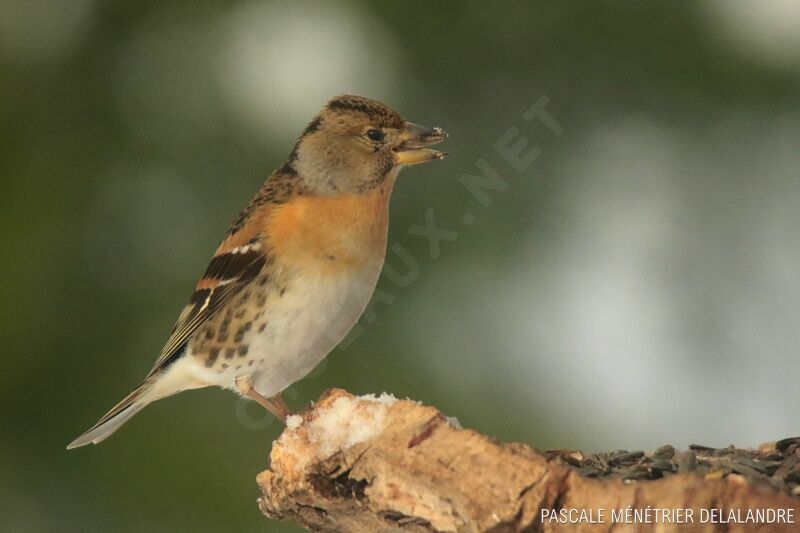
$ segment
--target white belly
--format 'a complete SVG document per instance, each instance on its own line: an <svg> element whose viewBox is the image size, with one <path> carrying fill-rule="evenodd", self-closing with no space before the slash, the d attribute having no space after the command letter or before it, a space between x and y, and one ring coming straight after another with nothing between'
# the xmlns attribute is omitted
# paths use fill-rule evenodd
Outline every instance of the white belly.
<svg viewBox="0 0 800 533"><path fill-rule="evenodd" d="M269 311L271 318L265 331L253 338L251 348L255 354L266 353L266 358L254 375L254 388L266 398L277 394L309 373L346 335L356 323L372 296L380 271L380 264L355 275L317 275L299 279L291 286Z"/></svg>
<svg viewBox="0 0 800 533"><path fill-rule="evenodd" d="M249 346L248 358L254 358L254 365L238 369L232 366L224 371L207 368L199 362L192 363L192 375L206 383L236 390L235 379L251 375L255 391L266 397L274 396L309 373L346 335L355 324L369 302L380 273L381 261L354 272L336 274L317 272L307 272L288 281L282 295L278 289L271 293L265 305L266 326L262 332L256 328L245 338Z"/></svg>

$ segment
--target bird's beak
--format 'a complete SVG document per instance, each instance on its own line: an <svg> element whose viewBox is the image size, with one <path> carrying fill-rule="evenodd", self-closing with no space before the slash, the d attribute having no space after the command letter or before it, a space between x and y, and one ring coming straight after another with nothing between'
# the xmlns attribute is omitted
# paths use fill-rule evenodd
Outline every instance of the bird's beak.
<svg viewBox="0 0 800 533"><path fill-rule="evenodd" d="M404 129L400 133L400 144L394 148L396 165L413 165L444 158L446 154L442 152L428 148L427 146L437 144L447 138L447 133L439 127L429 128L406 122Z"/></svg>

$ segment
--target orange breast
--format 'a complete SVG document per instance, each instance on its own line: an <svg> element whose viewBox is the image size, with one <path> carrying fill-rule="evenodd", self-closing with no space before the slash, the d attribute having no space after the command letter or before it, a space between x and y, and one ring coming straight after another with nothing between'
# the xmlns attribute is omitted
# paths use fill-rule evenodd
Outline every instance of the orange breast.
<svg viewBox="0 0 800 533"><path fill-rule="evenodd" d="M298 197L274 209L265 222L264 232L269 247L277 257L292 264L313 266L332 273L347 269L356 269L382 260L385 254L388 223L388 207L390 191L377 189L369 194L322 197Z"/></svg>

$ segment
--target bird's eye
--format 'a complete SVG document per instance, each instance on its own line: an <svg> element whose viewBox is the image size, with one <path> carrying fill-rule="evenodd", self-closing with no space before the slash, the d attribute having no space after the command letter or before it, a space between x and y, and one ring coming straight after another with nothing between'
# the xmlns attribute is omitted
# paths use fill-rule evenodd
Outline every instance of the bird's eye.
<svg viewBox="0 0 800 533"><path fill-rule="evenodd" d="M384 134L381 130L372 128L374 129L367 130L367 137L372 140L375 141L380 141L384 138Z"/></svg>

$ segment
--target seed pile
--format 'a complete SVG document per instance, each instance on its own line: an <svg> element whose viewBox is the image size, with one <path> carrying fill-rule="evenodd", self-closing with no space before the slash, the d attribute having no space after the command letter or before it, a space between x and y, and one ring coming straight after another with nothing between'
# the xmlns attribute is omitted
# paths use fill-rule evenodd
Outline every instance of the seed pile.
<svg viewBox="0 0 800 533"><path fill-rule="evenodd" d="M800 496L800 437L794 437L763 445L757 449L742 449L731 446L724 448L713 448L696 444L690 445L688 450L680 451L669 445L662 446L653 452L632 451L620 450L606 453L586 454L580 451L550 450L543 453L550 460L573 467L582 476L594 478L616 478L630 482L657 479L680 473L693 473L709 479L719 479L732 475L742 476L749 484L765 486L795 496Z"/></svg>

